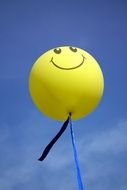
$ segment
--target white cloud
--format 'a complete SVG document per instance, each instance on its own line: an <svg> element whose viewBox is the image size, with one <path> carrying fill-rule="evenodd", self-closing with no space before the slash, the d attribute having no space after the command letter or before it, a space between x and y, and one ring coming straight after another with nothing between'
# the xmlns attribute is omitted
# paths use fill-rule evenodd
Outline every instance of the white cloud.
<svg viewBox="0 0 127 190"><path fill-rule="evenodd" d="M81 155L81 163L84 170L86 182L88 180L90 188L90 190L91 188L99 190L104 189L102 190L109 189L116 189L120 190L124 189L123 186L127 186L127 175L124 170L124 167L127 167L127 165L124 159L125 155L127 156L127 121L120 121L117 125L110 128L109 127L104 131L102 131L97 134L93 134L87 137L87 141L81 140L80 144L79 151ZM94 188L91 186L90 182L94 184L95 186ZM114 183L113 187L109 187L109 184L111 184ZM103 184L101 184L101 181L103 181ZM115 184L117 184L117 187L115 187ZM124 180L123 178L123 174L124 176ZM121 181L123 179L123 183Z"/></svg>
<svg viewBox="0 0 127 190"><path fill-rule="evenodd" d="M51 129L52 121L47 123L48 118L43 124L46 125L47 129L43 130L42 122L38 116L34 113L29 118L19 126L17 128L18 133L15 137L19 136L19 139L17 141L17 146L13 146L12 139L8 126L4 124L5 128L5 131L3 131L3 138L1 138L1 142L6 148L9 147L6 151L6 155L4 160L1 160L0 189L7 190L13 190L18 187L27 189L30 188L31 190L35 188L36 186L41 188L50 190L56 187L60 190L69 189L71 190L76 189L77 182L76 181L75 171L73 158L72 147L70 140L70 135L67 131L55 145L48 156L44 162L38 162L37 159L42 150L52 137L56 134L54 130L58 131L59 128L53 130L48 133L48 126ZM117 125L110 128L108 127L103 131L91 133L80 139L77 142L83 180L87 189L92 190L123 190L127 189L127 183L126 162L124 159L127 155L127 120L123 121L120 121ZM4 147L2 147L0 151L4 152ZM43 147L39 147L42 142ZM38 120L38 123L34 122ZM2 165L3 162L4 168ZM117 186L116 188L115 183Z"/></svg>
<svg viewBox="0 0 127 190"><path fill-rule="evenodd" d="M78 149L83 179L87 185L86 185L88 189L101 190L106 190L107 188L110 190L116 189L115 184L116 182L117 186L117 189L120 190L127 188L127 175L123 170L124 166L125 168L126 163L121 156L127 154L127 121L120 121L119 123L114 126L110 128L109 127L103 131L99 132L96 132L88 135L86 139L83 138L79 140L78 145L79 145ZM61 152L58 148L53 154L52 159L49 158L47 162L47 167L50 169L48 170L52 170L56 171L65 170L65 168L71 167L72 163L72 156L71 147L68 147L66 143L62 142L62 146L61 144L62 149ZM112 179L116 180L114 183L114 187L109 185L113 183ZM74 171L70 171L75 173L74 168L70 168ZM122 173L124 173L124 178L122 177ZM64 155L62 151L66 153ZM124 162L124 165L122 165L122 162ZM58 163L55 166L54 163ZM123 180L123 182L120 181Z"/></svg>
<svg viewBox="0 0 127 190"><path fill-rule="evenodd" d="M97 153L106 154L118 154L122 152L127 150L127 123L126 121L122 121L115 126L110 129L109 126L107 130L99 132L98 134L92 134L92 136L90 136L90 140L87 143L87 144L82 140L80 143L80 150L83 147L85 155L90 156L91 153L94 153L99 154ZM87 138L89 138L88 136Z"/></svg>

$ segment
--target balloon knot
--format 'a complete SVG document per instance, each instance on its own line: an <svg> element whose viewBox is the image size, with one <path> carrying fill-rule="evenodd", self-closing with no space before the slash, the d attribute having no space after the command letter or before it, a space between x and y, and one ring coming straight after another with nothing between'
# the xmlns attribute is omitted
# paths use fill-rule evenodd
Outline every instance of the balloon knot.
<svg viewBox="0 0 127 190"><path fill-rule="evenodd" d="M73 113L69 112L69 118L71 118L72 114Z"/></svg>

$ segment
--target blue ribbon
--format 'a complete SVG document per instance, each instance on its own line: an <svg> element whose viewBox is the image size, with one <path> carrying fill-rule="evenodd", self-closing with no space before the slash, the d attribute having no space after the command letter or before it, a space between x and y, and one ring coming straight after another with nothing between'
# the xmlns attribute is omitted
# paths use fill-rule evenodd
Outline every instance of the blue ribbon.
<svg viewBox="0 0 127 190"><path fill-rule="evenodd" d="M75 164L77 176L78 186L79 190L84 190L82 181L81 177L81 174L79 164L77 151L76 146L75 138L73 128L72 122L70 117L70 129L72 142L74 157Z"/></svg>

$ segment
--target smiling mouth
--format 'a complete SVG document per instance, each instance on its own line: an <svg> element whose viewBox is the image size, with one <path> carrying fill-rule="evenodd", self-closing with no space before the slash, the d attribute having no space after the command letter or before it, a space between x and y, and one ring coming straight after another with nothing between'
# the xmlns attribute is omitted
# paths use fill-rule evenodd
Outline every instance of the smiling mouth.
<svg viewBox="0 0 127 190"><path fill-rule="evenodd" d="M74 67L67 68L65 67L61 67L56 64L53 60L53 58L52 56L50 63L51 61L53 65L58 68L64 70L70 70L75 69L81 66L83 66L81 65L85 62L84 61L86 58L82 55L83 60L82 61L80 64Z"/></svg>

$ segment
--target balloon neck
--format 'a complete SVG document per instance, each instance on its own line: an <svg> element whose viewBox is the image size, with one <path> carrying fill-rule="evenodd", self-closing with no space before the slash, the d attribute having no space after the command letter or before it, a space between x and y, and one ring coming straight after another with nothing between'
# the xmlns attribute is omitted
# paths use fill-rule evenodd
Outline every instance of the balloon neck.
<svg viewBox="0 0 127 190"><path fill-rule="evenodd" d="M73 113L69 112L69 119L71 119L72 114Z"/></svg>

